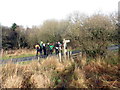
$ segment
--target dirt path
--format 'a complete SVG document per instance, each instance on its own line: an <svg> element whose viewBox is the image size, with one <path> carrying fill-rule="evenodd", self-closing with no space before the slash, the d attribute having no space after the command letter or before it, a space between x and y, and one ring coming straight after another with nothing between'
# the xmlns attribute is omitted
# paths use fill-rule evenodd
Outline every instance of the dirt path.
<svg viewBox="0 0 120 90"><path fill-rule="evenodd" d="M39 58L35 56L30 56L32 57L26 57L13 59L4 60L0 60L0 64L4 64L11 61L14 63L25 61L37 60ZM77 50L79 51L73 51L72 54L79 53L81 51ZM48 56L43 55L38 57L42 58L46 58ZM52 55L50 56L52 56L56 55L54 54Z"/></svg>
<svg viewBox="0 0 120 90"><path fill-rule="evenodd" d="M37 57L36 56L32 56L30 57L26 57L13 59L9 60L11 59L5 60L0 60L0 64L4 64L10 61L15 62L13 63L25 61L37 60ZM114 45L109 47L108 46L108 50L113 50L111 51L116 50L120 47L120 45ZM72 54L79 53L80 53L80 50L75 50L77 51L72 51ZM39 58L46 58L48 56L44 56L44 55ZM51 56L53 56L52 54ZM55 55L55 54L54 53L54 55Z"/></svg>

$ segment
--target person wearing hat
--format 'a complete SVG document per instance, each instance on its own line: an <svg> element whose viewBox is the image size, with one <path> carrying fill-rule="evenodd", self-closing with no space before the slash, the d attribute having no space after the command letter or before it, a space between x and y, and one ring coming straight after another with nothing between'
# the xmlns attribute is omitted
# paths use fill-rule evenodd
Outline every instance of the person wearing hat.
<svg viewBox="0 0 120 90"><path fill-rule="evenodd" d="M37 57L39 52L40 54L40 46L38 42L35 46L36 51L36 55Z"/></svg>

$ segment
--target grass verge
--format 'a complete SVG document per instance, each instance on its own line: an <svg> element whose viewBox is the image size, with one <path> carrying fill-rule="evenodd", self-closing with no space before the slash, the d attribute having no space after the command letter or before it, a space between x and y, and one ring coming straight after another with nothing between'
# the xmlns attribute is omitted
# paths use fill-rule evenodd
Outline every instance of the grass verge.
<svg viewBox="0 0 120 90"><path fill-rule="evenodd" d="M0 80L1 78L2 82L0 82L0 87L3 88L66 88L104 88L111 89L116 88L120 88L120 64L112 65L107 63L103 60L99 60L99 59L95 61L93 60L92 62L92 60L88 63L84 64L80 61L84 61L86 60L85 57L80 60L64 60L63 58L63 62L59 62L59 59L56 57L48 57L48 58L38 61L36 60L32 61L22 64L16 63L18 64L11 63L1 66L0 71Z"/></svg>

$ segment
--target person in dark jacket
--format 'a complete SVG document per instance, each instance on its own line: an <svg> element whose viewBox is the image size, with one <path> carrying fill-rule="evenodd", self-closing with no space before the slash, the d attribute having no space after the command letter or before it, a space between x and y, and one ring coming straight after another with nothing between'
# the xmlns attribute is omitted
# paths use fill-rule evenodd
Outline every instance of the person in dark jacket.
<svg viewBox="0 0 120 90"><path fill-rule="evenodd" d="M55 52L57 56L59 52L59 45L57 41L54 46L55 48Z"/></svg>
<svg viewBox="0 0 120 90"><path fill-rule="evenodd" d="M44 42L43 47L44 56L45 55L47 55L46 50L46 46Z"/></svg>
<svg viewBox="0 0 120 90"><path fill-rule="evenodd" d="M50 44L48 42L46 45L46 51L47 57L50 53Z"/></svg>
<svg viewBox="0 0 120 90"><path fill-rule="evenodd" d="M38 42L35 46L36 51L36 55L37 57L39 52L40 54L40 46Z"/></svg>

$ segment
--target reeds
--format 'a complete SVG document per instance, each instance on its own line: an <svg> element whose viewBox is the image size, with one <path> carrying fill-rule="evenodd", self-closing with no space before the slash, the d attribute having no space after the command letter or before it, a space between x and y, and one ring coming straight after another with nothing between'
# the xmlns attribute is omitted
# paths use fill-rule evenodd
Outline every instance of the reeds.
<svg viewBox="0 0 120 90"><path fill-rule="evenodd" d="M72 88L113 88L120 88L120 64L114 65L112 65L108 64L102 60L90 61L89 63L82 65L82 68L79 66L83 63L78 63L81 64L76 66L75 61L65 60L62 61L64 62L59 62L58 58L56 57L48 57L48 58L38 61L31 61L30 63L21 65L22 64L17 64L9 63L5 65L1 66L0 73L1 71L0 76L1 81L0 83L1 88L59 88L60 87L65 88L63 87Z"/></svg>

